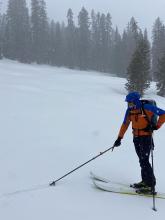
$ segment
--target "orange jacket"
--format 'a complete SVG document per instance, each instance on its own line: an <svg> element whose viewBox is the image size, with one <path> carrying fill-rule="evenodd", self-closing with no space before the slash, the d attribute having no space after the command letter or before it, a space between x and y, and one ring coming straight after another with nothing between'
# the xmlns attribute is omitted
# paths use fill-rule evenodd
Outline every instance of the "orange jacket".
<svg viewBox="0 0 165 220"><path fill-rule="evenodd" d="M124 121L120 129L118 136L122 139L126 131L129 126L130 122L132 122L132 127L133 135L136 136L140 136L151 135L151 132L145 131L143 130L147 127L148 123L146 116L142 110L142 109L129 110L127 109ZM157 106L152 107L149 105L145 105L150 107L145 108L145 112L150 120L151 120L152 115L156 113L159 117L157 124L157 128L158 130L165 121L165 111L156 107Z"/></svg>

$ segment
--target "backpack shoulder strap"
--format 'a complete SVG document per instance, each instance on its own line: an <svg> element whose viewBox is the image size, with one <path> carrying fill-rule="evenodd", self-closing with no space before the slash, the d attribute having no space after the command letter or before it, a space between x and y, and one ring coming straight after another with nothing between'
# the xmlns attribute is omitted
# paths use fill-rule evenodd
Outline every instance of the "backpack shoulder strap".
<svg viewBox="0 0 165 220"><path fill-rule="evenodd" d="M144 108L144 105L141 101L142 105L142 112L145 114L147 122L150 124L151 124L151 122Z"/></svg>

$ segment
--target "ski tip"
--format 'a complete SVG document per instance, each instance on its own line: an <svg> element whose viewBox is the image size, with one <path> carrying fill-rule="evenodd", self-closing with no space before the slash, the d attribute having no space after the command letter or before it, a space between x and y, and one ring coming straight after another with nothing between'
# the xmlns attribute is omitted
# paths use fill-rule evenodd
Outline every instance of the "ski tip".
<svg viewBox="0 0 165 220"><path fill-rule="evenodd" d="M95 179L96 177L96 176L91 170L90 172L90 178Z"/></svg>

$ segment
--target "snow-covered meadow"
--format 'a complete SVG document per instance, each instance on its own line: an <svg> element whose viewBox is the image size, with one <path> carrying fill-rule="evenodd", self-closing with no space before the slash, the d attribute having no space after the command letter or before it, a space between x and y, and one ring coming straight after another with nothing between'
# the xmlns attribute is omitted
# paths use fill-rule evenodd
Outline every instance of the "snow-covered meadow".
<svg viewBox="0 0 165 220"><path fill-rule="evenodd" d="M101 191L93 187L89 174L91 170L98 174L113 180L129 183L140 181L140 170L137 157L134 150L132 140L131 127L127 132L121 146L113 151L105 154L58 182L55 187L48 187L38 190L39 186L46 185L105 150L112 145L116 138L125 113L126 105L124 101L126 93L124 87L125 79L114 77L93 72L88 72L51 67L44 65L27 65L7 60L0 60L0 67L0 220L45 220L49 219L66 220L98 220L119 219L136 220L143 219L148 220L152 219L165 220L165 200L156 200L157 213L152 210L152 198L120 195ZM154 161L157 180L157 191L165 192L165 178L164 174L165 160L165 125L154 135L155 142ZM154 84L146 93L146 97L155 99L159 107L165 109L165 99L156 95ZM31 190L34 186L37 190Z"/></svg>

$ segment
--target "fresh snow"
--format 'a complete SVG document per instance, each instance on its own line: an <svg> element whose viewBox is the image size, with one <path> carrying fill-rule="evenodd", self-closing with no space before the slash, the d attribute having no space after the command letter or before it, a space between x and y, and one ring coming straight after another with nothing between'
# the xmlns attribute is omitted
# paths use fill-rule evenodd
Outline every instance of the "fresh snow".
<svg viewBox="0 0 165 220"><path fill-rule="evenodd" d="M53 187L46 187L39 190L40 186L48 184L112 146L116 138L125 113L126 105L124 101L126 93L125 87L125 79L97 73L51 67L44 65L29 65L7 60L0 60L0 67L0 220L45 220L49 219L68 220L100 220L119 219L135 220L144 219L148 220L152 219L165 220L165 201L156 199L157 212L152 211L152 198L143 198L121 195L100 191L94 187L90 178L90 170L109 179L126 183L132 183L140 180L140 170L137 157L133 148L131 128L128 129L121 146L117 148L112 152L108 152L60 181ZM165 192L164 162L165 152L164 141L165 125L153 135L155 140L154 162L157 181L157 191ZM165 109L165 99L156 95L155 87L153 83L145 97L155 99L159 107ZM29 190L36 186L38 190Z"/></svg>

